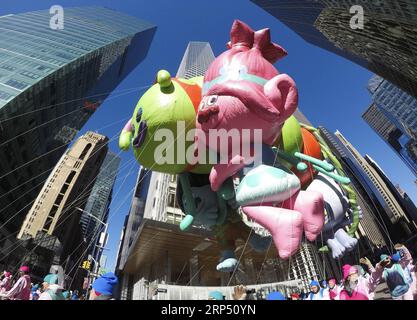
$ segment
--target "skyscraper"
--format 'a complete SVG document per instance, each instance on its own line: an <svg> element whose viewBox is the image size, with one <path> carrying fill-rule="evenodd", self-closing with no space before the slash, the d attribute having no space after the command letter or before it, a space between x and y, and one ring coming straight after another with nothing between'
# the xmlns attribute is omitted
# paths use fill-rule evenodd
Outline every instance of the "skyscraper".
<svg viewBox="0 0 417 320"><path fill-rule="evenodd" d="M106 155L108 138L93 132L88 132L77 140L71 148L67 150L53 170L26 216L17 237L23 240L32 239L36 240L44 234L56 237L62 245L62 251L56 262L62 264L67 259L67 267L74 265L80 256L74 253L82 252L84 245L88 245L83 239L80 221L82 212L76 208L84 208L92 189L102 163Z"/></svg>
<svg viewBox="0 0 417 320"><path fill-rule="evenodd" d="M378 76L375 76L369 81L368 88L372 95L373 103L365 112L362 117L370 126L397 154L407 165L417 177L417 99L398 88L391 83Z"/></svg>
<svg viewBox="0 0 417 320"><path fill-rule="evenodd" d="M64 8L64 30L54 30L50 28L51 15L48 10L44 10L19 14L12 14L0 17L0 163L0 207L7 209L0 213L0 223L4 225L0 232L1 239L10 236L6 242L0 245L4 248L9 247L13 233L17 232L27 211L39 192L46 178L78 131L117 85L146 57L156 27L149 23L112 10L99 7L83 7L81 8ZM11 216L15 217L8 221Z"/></svg>
<svg viewBox="0 0 417 320"><path fill-rule="evenodd" d="M213 52L209 43L205 42L199 42L193 41L189 42L181 62L176 76L187 79L198 76L202 76L206 71L211 63L215 58Z"/></svg>
<svg viewBox="0 0 417 320"><path fill-rule="evenodd" d="M115 182L121 160L121 158L112 152L108 152L104 160L96 179L90 195L84 209L87 213L82 214L81 223L84 237L90 242L93 235L93 230L97 229L98 223L94 218L90 217L93 216L102 221L106 221L108 216L108 210L112 198L113 186Z"/></svg>
<svg viewBox="0 0 417 320"><path fill-rule="evenodd" d="M99 261L101 252L97 247L99 240L100 232L104 230L104 225L107 221L109 213L109 209L112 198L113 188L119 168L121 158L112 152L108 152L102 164L86 204L80 221L84 238L90 246L85 254L92 254L95 260Z"/></svg>
<svg viewBox="0 0 417 320"><path fill-rule="evenodd" d="M417 42L417 3L412 0L392 1L384 0L380 1L366 0L359 1L355 0L251 0L284 23L307 41L313 44L342 56L366 68L388 80L413 96L417 98L417 59L413 52ZM364 22L363 28L352 28L350 22L356 13L350 13L350 8L355 5L363 6Z"/></svg>

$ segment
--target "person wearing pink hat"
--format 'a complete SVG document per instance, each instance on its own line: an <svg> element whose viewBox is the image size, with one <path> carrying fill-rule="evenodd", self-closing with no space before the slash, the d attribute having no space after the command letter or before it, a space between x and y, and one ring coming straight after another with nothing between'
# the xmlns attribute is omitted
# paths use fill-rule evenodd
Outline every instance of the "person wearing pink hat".
<svg viewBox="0 0 417 320"><path fill-rule="evenodd" d="M339 300L339 296L341 289L338 287L336 279L332 278L328 280L328 284L329 296L330 300Z"/></svg>
<svg viewBox="0 0 417 320"><path fill-rule="evenodd" d="M27 266L21 266L19 270L19 273L20 277L15 284L10 290L5 292L1 294L0 295L4 298L12 300L28 300L30 299L31 285L31 279L29 275L29 267Z"/></svg>
<svg viewBox="0 0 417 320"><path fill-rule="evenodd" d="M6 271L4 271L3 276L3 278L0 283L0 293L3 293L9 290L10 290L11 286L11 273Z"/></svg>
<svg viewBox="0 0 417 320"><path fill-rule="evenodd" d="M342 269L343 269L343 275L344 287L341 292L339 296L340 300L373 300L373 294L378 283L378 278L376 272L371 272L370 278L366 278L359 274L359 270L355 267L350 265L344 265Z"/></svg>

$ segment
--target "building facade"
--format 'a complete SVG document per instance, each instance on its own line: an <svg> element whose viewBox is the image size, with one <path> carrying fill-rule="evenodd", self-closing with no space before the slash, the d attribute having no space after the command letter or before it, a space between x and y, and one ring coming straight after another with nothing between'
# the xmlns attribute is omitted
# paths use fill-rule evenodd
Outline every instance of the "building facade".
<svg viewBox="0 0 417 320"><path fill-rule="evenodd" d="M368 124L396 153L417 177L417 99L405 92L386 80L378 76L374 76L368 83L368 89L372 95L373 103L364 113L362 117Z"/></svg>
<svg viewBox="0 0 417 320"><path fill-rule="evenodd" d="M44 235L55 238L60 242L61 248L60 256L53 264L65 264L68 270L79 271L73 267L76 263L80 264L81 254L88 244L84 239L80 222L82 211L90 195L100 169L107 152L108 138L96 133L88 132L77 140L74 144L61 158L46 181L34 203L27 214L17 237L22 240L33 239L35 242Z"/></svg>
<svg viewBox="0 0 417 320"><path fill-rule="evenodd" d="M6 249L12 245L12 240L19 229L26 214L48 176L78 131L112 91L145 57L155 32L155 26L149 23L112 10L99 7L83 7L81 8L65 8L64 17L64 30L54 30L50 28L51 15L48 10L44 10L18 14L12 14L0 17L0 163L0 207L6 209L0 213L0 237L8 240L0 242L3 257L11 258ZM14 269L13 260L3 262ZM8 221L10 216L15 217Z"/></svg>
<svg viewBox="0 0 417 320"><path fill-rule="evenodd" d="M360 65L381 76L413 96L417 98L417 59L414 53L417 43L417 3L412 0L393 1L353 0L251 0L256 4L280 20L307 41L313 44L342 56ZM351 27L351 21L355 14L350 12L350 8L355 5L360 5L363 9L363 28Z"/></svg>
<svg viewBox="0 0 417 320"><path fill-rule="evenodd" d="M112 152L108 152L104 160L84 209L80 220L83 236L84 238L89 245L86 255L92 255L95 261L100 261L100 257L102 253L102 249L98 249L100 245L106 246L100 243L100 237L102 232L107 231L104 224L107 223L109 213L109 209L112 198L113 188L119 169L121 158Z"/></svg>

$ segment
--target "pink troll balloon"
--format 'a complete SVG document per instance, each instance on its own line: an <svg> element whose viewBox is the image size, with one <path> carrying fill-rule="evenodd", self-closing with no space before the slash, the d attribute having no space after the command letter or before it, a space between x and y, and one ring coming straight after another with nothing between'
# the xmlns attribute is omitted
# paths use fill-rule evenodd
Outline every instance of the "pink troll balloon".
<svg viewBox="0 0 417 320"><path fill-rule="evenodd" d="M203 130L205 134L205 143L211 149L229 158L229 164L216 164L210 175L210 182L213 190L217 191L223 182L245 166L245 160L241 153L241 150L248 150L253 146L254 138L254 129L262 129L262 142L268 145L272 145L279 135L284 121L297 109L298 95L294 81L287 74L280 74L272 64L287 54L285 50L278 45L271 42L269 29L263 29L255 32L243 22L236 20L233 24L231 31L231 40L228 44L229 49L216 58L210 66L205 75L203 89L203 97L199 106L196 127ZM237 141L231 141L227 144L220 144L220 138L214 143L210 141L208 134L210 129L240 130L249 129L251 133L246 136L240 135L240 145L239 152L233 152L233 144ZM249 148L244 149L244 145Z"/></svg>

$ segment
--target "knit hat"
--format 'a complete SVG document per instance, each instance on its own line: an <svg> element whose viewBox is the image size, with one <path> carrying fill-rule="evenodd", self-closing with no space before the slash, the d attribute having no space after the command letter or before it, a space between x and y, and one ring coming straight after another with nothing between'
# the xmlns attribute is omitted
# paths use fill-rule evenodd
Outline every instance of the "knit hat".
<svg viewBox="0 0 417 320"><path fill-rule="evenodd" d="M28 273L29 271L29 267L27 266L21 266L19 270L20 271Z"/></svg>
<svg viewBox="0 0 417 320"><path fill-rule="evenodd" d="M286 300L286 299L283 295L283 294L277 291L273 292L272 292L267 295L266 300Z"/></svg>
<svg viewBox="0 0 417 320"><path fill-rule="evenodd" d="M291 296L291 298L294 298L299 299L300 295L299 297L299 294L296 293L292 293Z"/></svg>
<svg viewBox="0 0 417 320"><path fill-rule="evenodd" d="M346 280L348 276L352 275L350 274L358 273L358 270L354 267L350 265L345 265L342 267L343 271L343 280Z"/></svg>
<svg viewBox="0 0 417 320"><path fill-rule="evenodd" d="M314 280L310 282L309 287L311 287L315 286L320 287L319 282L315 280Z"/></svg>
<svg viewBox="0 0 417 320"><path fill-rule="evenodd" d="M49 274L44 277L43 282L45 282L49 284L58 284L58 276L54 274Z"/></svg>
<svg viewBox="0 0 417 320"><path fill-rule="evenodd" d="M395 262L399 262L401 260L401 256L399 252L397 252L391 256L392 261Z"/></svg>
<svg viewBox="0 0 417 320"><path fill-rule="evenodd" d="M96 279L92 285L93 290L94 289L96 293L99 293L105 295L112 295L114 286L118 283L118 278L111 272L109 272Z"/></svg>
<svg viewBox="0 0 417 320"><path fill-rule="evenodd" d="M10 277L11 275L11 273L7 271L4 271L4 275L7 277Z"/></svg>
<svg viewBox="0 0 417 320"><path fill-rule="evenodd" d="M219 291L211 291L209 294L209 298L213 298L215 300L224 300L224 298L223 294Z"/></svg>
<svg viewBox="0 0 417 320"><path fill-rule="evenodd" d="M70 296L70 292L68 291L66 291L61 294L63 295L65 299L68 299Z"/></svg>
<svg viewBox="0 0 417 320"><path fill-rule="evenodd" d="M390 257L386 254L381 254L380 257L380 262L384 261L386 259Z"/></svg>

